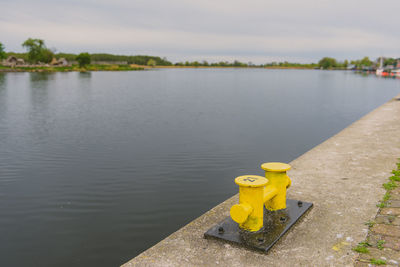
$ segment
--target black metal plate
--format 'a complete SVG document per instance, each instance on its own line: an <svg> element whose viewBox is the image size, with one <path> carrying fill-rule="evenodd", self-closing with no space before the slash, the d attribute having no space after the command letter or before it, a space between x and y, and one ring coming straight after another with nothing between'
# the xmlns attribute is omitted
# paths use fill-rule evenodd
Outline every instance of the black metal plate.
<svg viewBox="0 0 400 267"><path fill-rule="evenodd" d="M260 250L266 253L301 217L304 214L312 207L312 203L305 202L289 199L287 199L287 207L285 210L273 211L269 211L264 208L264 226L259 232L250 232L244 231L239 228L238 224L228 217L218 224L210 229L204 234L205 238L214 238L241 245L253 249Z"/></svg>

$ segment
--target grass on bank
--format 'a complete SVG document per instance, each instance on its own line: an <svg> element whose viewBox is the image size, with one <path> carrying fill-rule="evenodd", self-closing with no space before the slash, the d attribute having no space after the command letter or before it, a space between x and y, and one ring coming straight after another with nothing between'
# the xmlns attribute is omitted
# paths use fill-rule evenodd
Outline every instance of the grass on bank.
<svg viewBox="0 0 400 267"><path fill-rule="evenodd" d="M371 258L370 261L371 264L376 265L386 265L387 262L385 260L381 259L377 259Z"/></svg>
<svg viewBox="0 0 400 267"><path fill-rule="evenodd" d="M385 244L385 240L378 240L377 243L377 247L379 250L383 250L384 246L383 248L383 244Z"/></svg>
<svg viewBox="0 0 400 267"><path fill-rule="evenodd" d="M360 253L369 253L369 251L368 247L372 246L367 242L360 242L357 246L352 249L354 251Z"/></svg>
<svg viewBox="0 0 400 267"><path fill-rule="evenodd" d="M387 206L389 199L390 201L391 194L390 196L390 191L398 187L398 184L395 182L400 182L400 163L396 163L397 167L397 170L393 170L392 172L393 176L389 177L389 181L388 182L383 184L383 188L387 190L382 200L377 205L377 207L381 208L385 208Z"/></svg>
<svg viewBox="0 0 400 267"><path fill-rule="evenodd" d="M399 186L396 182L400 182L400 162L396 163L397 169L392 171L393 176L389 177L389 181L381 185L387 190L387 191L380 202L377 205L377 207L382 208L386 207L391 197L390 191ZM369 254L369 247L373 247L373 245L369 243L369 237L367 237L367 240L363 242L360 242L357 246L352 248L352 250L358 253L363 254ZM385 265L387 261L380 259L370 258L369 262L374 265ZM385 240L378 240L375 245L380 251L384 249ZM375 223L375 221L369 221L364 224L371 228ZM398 160L400 161L400 157Z"/></svg>

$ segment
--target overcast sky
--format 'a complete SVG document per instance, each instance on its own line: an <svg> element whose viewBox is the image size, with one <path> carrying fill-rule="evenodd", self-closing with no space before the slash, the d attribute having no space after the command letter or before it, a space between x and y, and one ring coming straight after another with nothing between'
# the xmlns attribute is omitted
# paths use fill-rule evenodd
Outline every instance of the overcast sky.
<svg viewBox="0 0 400 267"><path fill-rule="evenodd" d="M120 54L144 54L161 56L173 61L196 60L204 60L215 61L236 59L247 62L262 63L274 61L283 61L314 62L325 56L335 57L341 60L359 58L363 56L377 57L381 55L400 57L400 0L267 0L98 0L0 0L0 40L6 47L6 51L22 52L21 43L29 37L44 39L47 46L62 52L102 52Z"/></svg>

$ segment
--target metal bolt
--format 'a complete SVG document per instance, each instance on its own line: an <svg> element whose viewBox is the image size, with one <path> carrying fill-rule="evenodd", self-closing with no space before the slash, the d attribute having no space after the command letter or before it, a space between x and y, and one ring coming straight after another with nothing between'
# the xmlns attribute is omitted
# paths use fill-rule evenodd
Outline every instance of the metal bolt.
<svg viewBox="0 0 400 267"><path fill-rule="evenodd" d="M224 232L224 228L223 227L219 227L218 229L218 233L221 234L225 233Z"/></svg>
<svg viewBox="0 0 400 267"><path fill-rule="evenodd" d="M280 217L280 221L283 223L284 222L286 222L287 218L285 217Z"/></svg>
<svg viewBox="0 0 400 267"><path fill-rule="evenodd" d="M303 203L302 201L298 201L297 205L298 203L298 207L302 207Z"/></svg>
<svg viewBox="0 0 400 267"><path fill-rule="evenodd" d="M257 238L257 239L260 243L264 242L264 238L260 237Z"/></svg>

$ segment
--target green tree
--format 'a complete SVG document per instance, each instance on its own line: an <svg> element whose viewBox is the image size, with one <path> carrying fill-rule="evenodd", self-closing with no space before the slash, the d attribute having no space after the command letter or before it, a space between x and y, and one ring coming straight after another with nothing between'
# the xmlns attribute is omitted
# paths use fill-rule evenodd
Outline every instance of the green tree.
<svg viewBox="0 0 400 267"><path fill-rule="evenodd" d="M54 56L53 50L52 52L51 50L46 48L42 50L41 55L39 60L40 62L49 63L51 62Z"/></svg>
<svg viewBox="0 0 400 267"><path fill-rule="evenodd" d="M89 53L85 52L84 53L80 53L76 58L76 62L77 60L80 67L84 67L89 64L91 63L91 58Z"/></svg>
<svg viewBox="0 0 400 267"><path fill-rule="evenodd" d="M147 62L147 66L154 67L156 66L156 61L153 59L149 59Z"/></svg>
<svg viewBox="0 0 400 267"><path fill-rule="evenodd" d="M336 59L328 57L325 57L321 59L318 64L320 68L325 69L331 69L336 67L337 66L337 62Z"/></svg>
<svg viewBox="0 0 400 267"><path fill-rule="evenodd" d="M44 41L40 39L36 39L28 38L22 45L28 52L28 61L35 63L38 62L49 63L52 59L54 56L54 54L50 49L46 48Z"/></svg>
<svg viewBox="0 0 400 267"><path fill-rule="evenodd" d="M370 66L374 63L368 58L370 57L365 56L367 57L365 57L361 60L360 64L366 66Z"/></svg>
<svg viewBox="0 0 400 267"><path fill-rule="evenodd" d="M4 59L6 58L6 54L4 46L0 41L0 60Z"/></svg>
<svg viewBox="0 0 400 267"><path fill-rule="evenodd" d="M235 67L241 67L242 65L242 63L240 61L236 60L235 59L232 65Z"/></svg>
<svg viewBox="0 0 400 267"><path fill-rule="evenodd" d="M384 66L390 65L394 65L396 63L396 59L392 58L385 58L384 61Z"/></svg>

